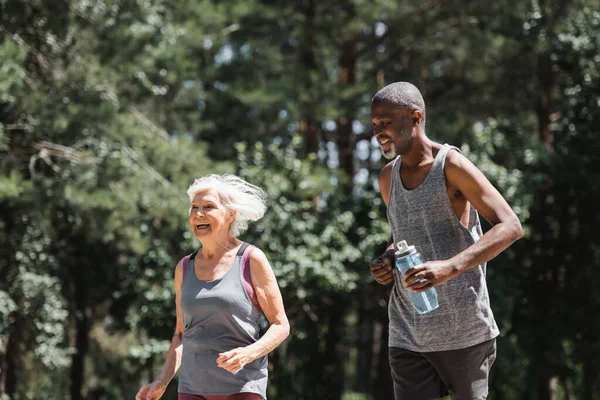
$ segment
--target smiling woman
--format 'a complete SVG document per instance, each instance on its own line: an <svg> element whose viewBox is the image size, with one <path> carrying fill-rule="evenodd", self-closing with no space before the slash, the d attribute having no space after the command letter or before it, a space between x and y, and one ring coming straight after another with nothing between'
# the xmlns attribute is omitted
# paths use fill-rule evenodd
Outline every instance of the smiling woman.
<svg viewBox="0 0 600 400"><path fill-rule="evenodd" d="M266 210L265 202L266 197L262 189L245 181L237 176L228 174L220 175L216 175L212 174L195 180L189 188L187 192L191 200L190 217L194 207L202 206L197 202L203 198L202 194L209 193L207 205L214 207L217 205L214 201L216 196L223 207L234 213L235 217L231 225L231 236L236 237L248 228L248 221L256 221L263 217ZM194 210L198 212L198 207Z"/></svg>
<svg viewBox="0 0 600 400"><path fill-rule="evenodd" d="M157 399L162 396L168 383L181 365L178 391L180 400L257 400L266 398L267 376L267 354L277 347L289 334L289 325L276 279L268 260L261 250L239 240L237 236L247 229L249 221L259 220L266 211L264 191L234 175L216 175L212 174L195 180L186 193L190 196L189 222L192 231L202 245L199 250L183 258L176 266L175 279L177 322L175 334L164 365L158 379L139 390L135 400ZM263 312L271 325L263 336L259 337L259 319Z"/></svg>

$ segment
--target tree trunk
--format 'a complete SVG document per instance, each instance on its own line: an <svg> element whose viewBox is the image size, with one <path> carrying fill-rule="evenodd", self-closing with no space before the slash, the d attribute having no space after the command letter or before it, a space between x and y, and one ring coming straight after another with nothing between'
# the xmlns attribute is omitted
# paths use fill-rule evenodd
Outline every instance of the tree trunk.
<svg viewBox="0 0 600 400"><path fill-rule="evenodd" d="M540 94L538 98L537 111L538 116L539 136L540 140L550 146L553 140L553 138L549 128L552 110L552 89L553 83L552 62L550 58L550 54L544 53L538 55L537 64L537 72L540 85Z"/></svg>
<svg viewBox="0 0 600 400"><path fill-rule="evenodd" d="M536 70L538 82L540 86L536 109L538 120L539 139L550 148L552 144L552 135L550 131L550 123L553 105L552 98L552 91L554 83L553 64L550 51L546 50L537 54L537 61ZM552 383L552 372L545 356L545 351L549 351L542 343L538 343L539 349L534 352L535 356L532 364L538 364L533 367L537 369L535 385L536 400L552 400L553 396ZM552 272L550 277L545 269L538 272L541 275L538 283L543 291L534 291L534 293L541 293L545 292L546 287L554 287L551 282L556 274L556 264L555 260L548 260L550 268ZM547 34L552 36L553 26L553 13L551 1L541 0L539 6L544 18ZM547 302L537 299L539 315L549 315ZM549 39L539 37L538 40L544 41ZM547 206L543 202L542 207Z"/></svg>
<svg viewBox="0 0 600 400"><path fill-rule="evenodd" d="M325 340L325 351L324 353L328 360L328 364L326 367L325 379L322 383L323 390L327 395L327 399L342 399L344 388L345 378L344 367L344 349L346 341L344 337L345 326L344 323L344 317L346 312L345 299L342 297L336 296L330 313L328 313L328 331Z"/></svg>
<svg viewBox="0 0 600 400"><path fill-rule="evenodd" d="M387 321L380 321L380 333L378 342L379 346L377 374L374 384L373 395L373 400L388 400L394 398L393 387L389 365L388 346L389 326Z"/></svg>
<svg viewBox="0 0 600 400"><path fill-rule="evenodd" d="M84 372L85 360L89 346L89 334L90 326L87 303L88 305L88 299L83 274L83 269L76 266L70 270L74 277L75 311L74 317L75 321L75 353L72 358L71 373L71 400L83 400L82 390L85 376Z"/></svg>
<svg viewBox="0 0 600 400"><path fill-rule="evenodd" d="M375 323L373 313L370 306L370 301L359 301L358 306L359 321L357 328L358 332L356 346L357 350L356 371L356 378L353 386L355 392L362 393L368 393L371 381L372 374L372 367L374 355L374 335ZM361 285L360 296L361 299L370 299L372 295L368 289L368 285Z"/></svg>
<svg viewBox="0 0 600 400"><path fill-rule="evenodd" d="M552 91L554 83L553 62L551 58L551 49L542 52L537 55L537 76L540 87L540 93L538 97L537 109L539 130L539 139L550 147L553 140L552 135L549 129L553 105L552 96ZM538 39L543 42L551 42L551 39L554 34L555 14L561 7L548 0L539 0L539 7L542 14L542 19L544 22L546 35ZM558 8L555 11L554 7Z"/></svg>
<svg viewBox="0 0 600 400"><path fill-rule="evenodd" d="M6 394L7 373L8 369L8 360L6 352L8 351L8 345L10 338L10 332L2 339L2 345L7 351L5 352L0 352L0 397Z"/></svg>
<svg viewBox="0 0 600 400"><path fill-rule="evenodd" d="M532 383L535 385L527 396L528 399L532 397L536 400L553 400L552 393L552 376L549 369L544 362L543 356L537 356L531 361L537 365L534 368L534 375L533 373L534 380ZM531 397L531 392L536 393Z"/></svg>
<svg viewBox="0 0 600 400"><path fill-rule="evenodd" d="M350 179L347 190L351 190L352 184L352 180L355 171L354 162L354 147L353 126L354 116L356 111L354 105L354 97L349 98L342 98L340 108L343 114L337 121L337 145L339 156L339 161L340 167ZM356 82L356 65L357 61L356 44L356 39L352 38L344 42L340 59L340 64L341 72L339 81L343 89L354 86ZM352 15L352 11L348 12Z"/></svg>
<svg viewBox="0 0 600 400"><path fill-rule="evenodd" d="M585 360L583 366L583 389L584 395L582 400L597 400L594 389L596 380L599 372L595 370L593 360L589 355Z"/></svg>
<svg viewBox="0 0 600 400"><path fill-rule="evenodd" d="M17 340L15 340L14 332L18 331L15 323L4 338L5 353L0 354L0 397L5 394L10 399L15 398L16 392L17 373L16 369L17 367L18 345Z"/></svg>
<svg viewBox="0 0 600 400"><path fill-rule="evenodd" d="M576 398L574 394L573 388L573 384L572 379L566 376L562 376L561 383L563 387L565 399L563 400L575 400Z"/></svg>
<svg viewBox="0 0 600 400"><path fill-rule="evenodd" d="M300 117L299 130L305 139L306 154L318 152L319 148L318 126L315 113L316 107L314 103L314 99L311 93L313 89L312 75L316 73L317 69L315 54L315 26L314 22L316 13L314 0L303 0L304 26L304 34L302 42L300 46L300 64L302 67L302 76L301 80L306 93L301 97L300 104Z"/></svg>

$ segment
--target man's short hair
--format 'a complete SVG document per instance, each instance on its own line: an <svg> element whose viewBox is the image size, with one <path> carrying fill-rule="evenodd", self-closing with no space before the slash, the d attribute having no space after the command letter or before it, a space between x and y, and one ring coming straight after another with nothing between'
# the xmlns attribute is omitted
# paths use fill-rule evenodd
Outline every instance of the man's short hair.
<svg viewBox="0 0 600 400"><path fill-rule="evenodd" d="M418 88L409 82L396 82L388 85L379 90L372 99L372 103L387 102L399 107L409 109L409 111L420 110L423 116L423 121L425 121L426 112L424 100Z"/></svg>

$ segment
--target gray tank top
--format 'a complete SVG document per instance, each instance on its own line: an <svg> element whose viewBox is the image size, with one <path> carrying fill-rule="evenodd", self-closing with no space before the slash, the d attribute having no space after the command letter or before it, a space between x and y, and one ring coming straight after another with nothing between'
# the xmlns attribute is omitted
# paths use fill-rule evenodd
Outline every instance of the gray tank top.
<svg viewBox="0 0 600 400"><path fill-rule="evenodd" d="M211 281L200 281L196 276L194 268L194 257L183 267L187 269L183 279L180 302L184 326L182 358L179 379L178 392L183 393L209 395L226 395L244 392L257 393L266 399L266 393L268 373L266 356L259 358L235 373L231 373L217 366L216 361L220 353L252 344L259 339L259 321L261 314L252 303L243 284L242 257L249 244L244 243L238 252L230 269L221 278Z"/></svg>
<svg viewBox="0 0 600 400"><path fill-rule="evenodd" d="M396 274L388 308L390 323L389 346L420 352L455 350L478 344L496 337L499 333L491 310L485 276L487 267L484 263L437 287L439 307L430 313L419 315L409 301L407 289L403 287L400 275ZM393 165L387 215L391 224L394 242L404 240L422 253L424 261L432 261L449 259L475 243L483 235L477 210L471 205L468 229L463 226L454 212L448 195L444 170L446 156L449 150L457 148L445 144L439 151L428 175L421 185L411 190L404 189L400 175L401 157L397 158Z"/></svg>

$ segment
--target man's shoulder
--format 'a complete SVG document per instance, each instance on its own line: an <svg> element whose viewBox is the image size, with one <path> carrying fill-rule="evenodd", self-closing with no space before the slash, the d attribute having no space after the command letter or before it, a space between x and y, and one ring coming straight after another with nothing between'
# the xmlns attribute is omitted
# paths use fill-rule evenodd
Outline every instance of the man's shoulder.
<svg viewBox="0 0 600 400"><path fill-rule="evenodd" d="M477 168L462 152L458 147L452 146L448 151L446 155L445 160L444 166L447 172L454 172L463 171L467 168Z"/></svg>
<svg viewBox="0 0 600 400"><path fill-rule="evenodd" d="M395 162L396 159L394 159L386 164L381 171L379 175L379 179L389 179L389 177L391 177L393 166Z"/></svg>
<svg viewBox="0 0 600 400"><path fill-rule="evenodd" d="M378 183L380 191L386 205L387 207L388 202L391 184L392 171L394 163L394 159L386 165L382 170L379 175L378 179Z"/></svg>

